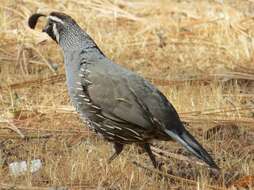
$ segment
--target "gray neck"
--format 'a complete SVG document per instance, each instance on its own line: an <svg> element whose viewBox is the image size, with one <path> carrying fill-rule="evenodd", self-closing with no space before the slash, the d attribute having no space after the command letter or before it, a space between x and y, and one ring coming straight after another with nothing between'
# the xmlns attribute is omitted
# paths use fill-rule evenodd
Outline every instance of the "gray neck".
<svg viewBox="0 0 254 190"><path fill-rule="evenodd" d="M95 42L91 39L89 35L84 32L78 25L74 24L69 26L62 31L60 33L60 40L59 44L63 50L64 52L71 51L75 51L84 49L92 47L95 45Z"/></svg>

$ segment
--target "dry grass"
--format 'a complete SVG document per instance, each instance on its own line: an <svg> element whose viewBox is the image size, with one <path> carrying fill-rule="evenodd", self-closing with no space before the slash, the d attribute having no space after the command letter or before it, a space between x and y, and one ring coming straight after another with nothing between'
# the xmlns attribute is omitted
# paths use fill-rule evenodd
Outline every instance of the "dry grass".
<svg viewBox="0 0 254 190"><path fill-rule="evenodd" d="M254 45L253 37L254 33L254 1L226 0L221 4L217 1L187 1L145 0L141 1L107 0L88 0L80 1L68 0L58 1L8 0L0 2L0 152L0 189L46 189L57 186L72 189L185 189L235 189L253 185L254 173ZM111 164L107 165L107 159L111 153L110 145L87 130L80 121L70 105L64 81L64 70L62 54L57 45L45 35L40 32L30 30L27 26L27 18L36 11L47 13L53 10L63 11L75 18L94 39L105 54L116 62L134 70L153 82L168 98L173 103L190 130L208 150L212 152L216 161L222 169L221 175L209 170L174 142L156 142L153 150L159 159L164 162L163 172L154 171L147 156L139 152L135 146L127 146L123 154ZM9 174L8 163L20 160L39 159L43 159L43 168L35 174L29 173L16 177Z"/></svg>

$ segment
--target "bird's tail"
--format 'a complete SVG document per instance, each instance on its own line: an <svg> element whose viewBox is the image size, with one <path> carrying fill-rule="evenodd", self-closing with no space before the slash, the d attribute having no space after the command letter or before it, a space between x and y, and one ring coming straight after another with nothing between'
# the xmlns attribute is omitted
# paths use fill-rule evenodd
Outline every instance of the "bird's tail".
<svg viewBox="0 0 254 190"><path fill-rule="evenodd" d="M197 141L186 129L181 130L181 132L172 131L167 129L164 131L174 140L178 142L183 145L183 146L197 157L205 162L211 167L219 170L219 168L216 164L212 158L207 152Z"/></svg>

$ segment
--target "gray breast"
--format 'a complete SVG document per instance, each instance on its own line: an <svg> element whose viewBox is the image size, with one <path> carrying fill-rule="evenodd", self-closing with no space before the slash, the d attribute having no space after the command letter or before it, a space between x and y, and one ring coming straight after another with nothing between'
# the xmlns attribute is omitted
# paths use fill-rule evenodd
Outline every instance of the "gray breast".
<svg viewBox="0 0 254 190"><path fill-rule="evenodd" d="M86 88L90 85L91 85L88 80L87 83L83 83L85 79L89 73L89 71L84 67L80 68L80 64L75 64L75 62L79 62L81 61L75 58L76 56L77 58L78 54L75 50L74 52L70 52L68 57L65 57L66 77L67 81L68 93L71 99L71 101L76 110L80 115L81 119L90 127L92 127L91 124L90 117L98 111L94 108L92 106L91 100L86 90Z"/></svg>

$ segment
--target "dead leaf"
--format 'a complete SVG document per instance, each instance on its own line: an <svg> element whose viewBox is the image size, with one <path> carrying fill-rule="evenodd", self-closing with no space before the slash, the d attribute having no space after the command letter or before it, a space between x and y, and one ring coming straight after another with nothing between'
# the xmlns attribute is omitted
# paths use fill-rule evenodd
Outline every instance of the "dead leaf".
<svg viewBox="0 0 254 190"><path fill-rule="evenodd" d="M233 182L231 186L237 187L238 188L242 188L253 187L254 185L254 176L245 176Z"/></svg>

